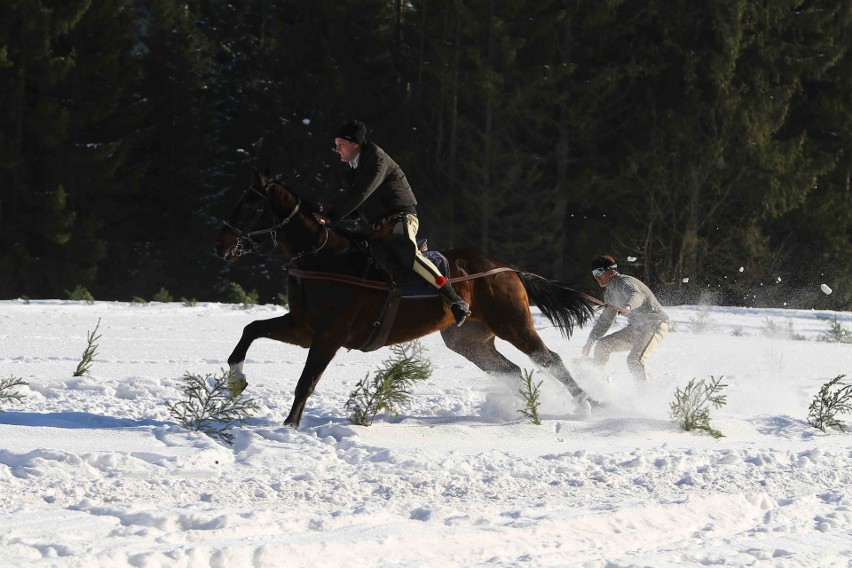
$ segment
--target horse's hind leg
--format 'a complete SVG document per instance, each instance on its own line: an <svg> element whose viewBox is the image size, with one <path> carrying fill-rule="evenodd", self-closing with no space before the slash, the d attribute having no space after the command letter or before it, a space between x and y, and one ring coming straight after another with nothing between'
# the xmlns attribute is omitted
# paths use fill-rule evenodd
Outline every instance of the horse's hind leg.
<svg viewBox="0 0 852 568"><path fill-rule="evenodd" d="M497 373L521 375L521 369L496 350L495 343L495 336L485 326L474 320L469 319L463 327L450 326L441 331L441 336L448 348L461 355L472 362L485 372L490 374Z"/></svg>
<svg viewBox="0 0 852 568"><path fill-rule="evenodd" d="M578 400L585 398L591 400L582 388L578 384L565 366L563 361L559 355L545 347L546 355L541 352L533 352L530 356L534 361L566 386L573 397Z"/></svg>
<svg viewBox="0 0 852 568"><path fill-rule="evenodd" d="M227 360L232 373L229 382L229 389L232 396L237 396L248 386L243 370L243 365L249 348L254 341L259 338L268 338L309 348L311 338L310 334L301 326L295 323L289 313L280 317L264 320L256 320L246 326L238 343Z"/></svg>
<svg viewBox="0 0 852 568"><path fill-rule="evenodd" d="M533 327L531 317L526 325L522 323L515 326L503 326L496 330L498 337L507 341L531 358L534 362L565 385L572 396L577 400L590 399L583 389L579 386L565 366L560 356L547 347Z"/></svg>

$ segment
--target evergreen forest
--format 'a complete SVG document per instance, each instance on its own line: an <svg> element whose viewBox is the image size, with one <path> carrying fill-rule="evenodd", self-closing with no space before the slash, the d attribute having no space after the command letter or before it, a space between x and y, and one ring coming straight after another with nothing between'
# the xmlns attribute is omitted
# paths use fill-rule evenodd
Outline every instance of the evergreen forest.
<svg viewBox="0 0 852 568"><path fill-rule="evenodd" d="M355 117L368 124L369 136L402 166L417 195L420 231L434 249L477 248L517 266L600 296L588 262L599 254L615 255L624 271L645 280L666 302L852 310L852 42L852 3L847 0L239 0L0 0L0 298L63 298L82 285L98 300L149 299L160 291L201 301L226 300L232 283L259 293L260 302L272 302L285 288L284 253L227 264L213 254L213 240L257 169L280 174L298 191L319 201L330 200L341 185L342 165L331 147L339 125Z"/></svg>

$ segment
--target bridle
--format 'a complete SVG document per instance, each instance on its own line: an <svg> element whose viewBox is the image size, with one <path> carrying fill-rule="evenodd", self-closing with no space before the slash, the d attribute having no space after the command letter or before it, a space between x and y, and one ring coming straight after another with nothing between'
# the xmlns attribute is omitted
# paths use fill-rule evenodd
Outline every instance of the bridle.
<svg viewBox="0 0 852 568"><path fill-rule="evenodd" d="M271 192L263 191L251 186L246 189L237 205L238 209L243 207L247 198L253 193L258 195L264 199L263 203L255 209L254 213L244 230L229 221L223 221L224 225L233 231L237 237L236 243L225 254L237 257L252 253L261 256L268 256L278 247L277 231L292 221L299 212L302 202L301 197L297 197L296 205L286 218L280 220L273 210L270 201ZM267 211L272 221L271 227L261 229L253 229ZM269 234L269 248L265 251L262 244L254 239ZM322 225L325 230L323 243L312 252L317 252L323 248L328 241L328 226ZM266 182L266 187L278 181L275 179L271 179Z"/></svg>

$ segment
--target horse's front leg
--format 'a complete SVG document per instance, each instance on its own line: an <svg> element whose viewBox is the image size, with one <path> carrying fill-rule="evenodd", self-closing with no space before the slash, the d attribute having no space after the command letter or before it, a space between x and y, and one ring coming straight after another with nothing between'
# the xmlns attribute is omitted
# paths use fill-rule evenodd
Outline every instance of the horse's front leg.
<svg viewBox="0 0 852 568"><path fill-rule="evenodd" d="M249 348L254 341L259 338L268 338L309 348L311 340L311 334L302 326L296 323L289 313L280 317L264 320L256 320L246 326L238 343L228 358L228 362L231 372L229 380L229 390L232 396L237 396L246 389L247 383L243 369L243 365Z"/></svg>
<svg viewBox="0 0 852 568"><path fill-rule="evenodd" d="M325 312L318 324L311 341L308 356L295 390L293 403L290 413L285 421L285 425L294 428L298 428L308 398L313 392L323 373L337 352L344 343L352 324L354 316L358 313L357 309L342 310L338 304Z"/></svg>
<svg viewBox="0 0 852 568"><path fill-rule="evenodd" d="M332 337L322 337L316 336L311 347L302 373L299 379L295 390L293 403L290 413L285 421L285 425L294 428L298 428L307 400L313 392L323 373L341 345L339 341Z"/></svg>

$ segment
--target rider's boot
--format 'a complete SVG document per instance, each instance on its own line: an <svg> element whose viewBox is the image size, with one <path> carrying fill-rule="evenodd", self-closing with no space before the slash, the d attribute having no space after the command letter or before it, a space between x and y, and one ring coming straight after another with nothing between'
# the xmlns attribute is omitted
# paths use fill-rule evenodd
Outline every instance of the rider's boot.
<svg viewBox="0 0 852 568"><path fill-rule="evenodd" d="M468 303L458 295L448 282L439 288L440 295L449 306L459 328L471 314Z"/></svg>

